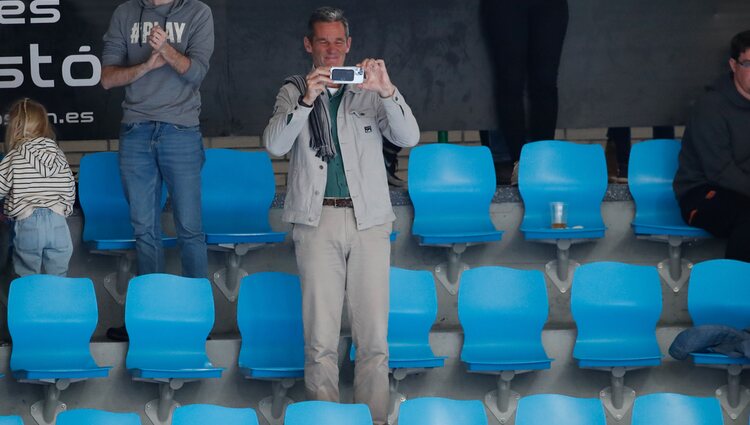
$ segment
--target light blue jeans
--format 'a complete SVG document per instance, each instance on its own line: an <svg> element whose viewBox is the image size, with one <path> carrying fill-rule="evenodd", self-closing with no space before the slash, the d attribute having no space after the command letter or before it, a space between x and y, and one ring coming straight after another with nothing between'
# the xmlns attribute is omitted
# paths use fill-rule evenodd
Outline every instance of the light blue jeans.
<svg viewBox="0 0 750 425"><path fill-rule="evenodd" d="M201 171L205 158L202 136L198 126L186 127L160 122L149 121L122 125L119 144L119 159L122 182L129 205L131 222L134 227L139 274L164 272L164 257L161 236L161 216L162 180L166 183L174 213L174 218L181 255L183 275L190 277L207 277L208 272L205 236L202 230L201 209Z"/></svg>
<svg viewBox="0 0 750 425"><path fill-rule="evenodd" d="M13 260L15 273L22 276L42 273L42 267L46 274L62 276L66 276L69 262L73 252L73 247L70 233L65 217L46 208L38 208L27 218L15 221L14 227L15 235L13 240L14 246Z"/></svg>

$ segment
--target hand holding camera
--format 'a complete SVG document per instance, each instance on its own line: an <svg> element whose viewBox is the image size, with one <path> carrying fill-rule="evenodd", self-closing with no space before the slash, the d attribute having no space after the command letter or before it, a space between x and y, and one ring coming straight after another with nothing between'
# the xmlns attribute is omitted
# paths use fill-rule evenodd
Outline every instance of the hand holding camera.
<svg viewBox="0 0 750 425"><path fill-rule="evenodd" d="M318 96L325 90L326 86L334 83L330 78L330 67L316 67L306 77L307 89L302 100L306 105L312 106Z"/></svg>
<svg viewBox="0 0 750 425"><path fill-rule="evenodd" d="M379 93L381 97L386 98L392 96L395 92L395 87L391 82L387 72L385 64L382 59L373 59L369 58L362 61L358 66L364 70L365 76L364 82L358 86L366 90L375 91Z"/></svg>

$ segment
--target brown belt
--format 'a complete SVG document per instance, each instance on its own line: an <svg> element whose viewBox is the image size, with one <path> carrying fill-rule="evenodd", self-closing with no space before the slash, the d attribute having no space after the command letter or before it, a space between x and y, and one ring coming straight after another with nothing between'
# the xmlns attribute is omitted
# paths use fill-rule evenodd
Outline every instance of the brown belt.
<svg viewBox="0 0 750 425"><path fill-rule="evenodd" d="M323 198L323 206L330 206L338 208L353 208L352 198Z"/></svg>

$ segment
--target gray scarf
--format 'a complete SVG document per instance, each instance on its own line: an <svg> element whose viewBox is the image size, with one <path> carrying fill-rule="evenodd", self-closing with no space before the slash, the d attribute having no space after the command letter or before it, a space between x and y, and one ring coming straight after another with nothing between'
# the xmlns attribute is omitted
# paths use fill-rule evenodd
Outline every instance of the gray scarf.
<svg viewBox="0 0 750 425"><path fill-rule="evenodd" d="M310 148L316 151L316 156L327 163L336 156L331 133L330 117L322 96L318 96L314 102L309 121L311 133ZM300 75L294 75L287 78L283 84L292 83L303 95L306 91L306 80L304 76Z"/></svg>

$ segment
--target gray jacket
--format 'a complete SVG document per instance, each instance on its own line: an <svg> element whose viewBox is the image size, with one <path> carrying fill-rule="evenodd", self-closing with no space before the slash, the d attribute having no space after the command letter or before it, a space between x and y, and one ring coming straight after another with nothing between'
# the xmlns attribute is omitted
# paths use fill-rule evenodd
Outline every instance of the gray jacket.
<svg viewBox="0 0 750 425"><path fill-rule="evenodd" d="M382 135L398 146L411 147L418 143L420 135L417 121L398 90L389 98L382 99L378 93L359 89L351 85L344 93L337 117L338 133L345 173L351 196L358 228L362 230L396 220L392 207L382 153ZM271 155L280 156L291 153L283 220L289 222L317 226L321 215L323 198L327 179L327 163L315 156L315 151L309 147L311 134L307 119L313 109L299 105L298 100L301 93L291 84L284 84L278 93L273 115L263 133L263 143ZM329 96L327 92L320 96ZM324 104L328 106L327 98Z"/></svg>
<svg viewBox="0 0 750 425"><path fill-rule="evenodd" d="M153 52L147 40L150 30L156 23L167 31L170 45L192 61L187 73L180 75L167 64L146 74L126 87L122 123L157 121L186 126L198 126L201 107L200 86L209 69L209 61L214 49L214 30L212 13L208 6L197 0L175 0L168 5L154 6L150 0L128 0L117 8L112 16L109 28L104 37L102 66L132 66L145 62Z"/></svg>

